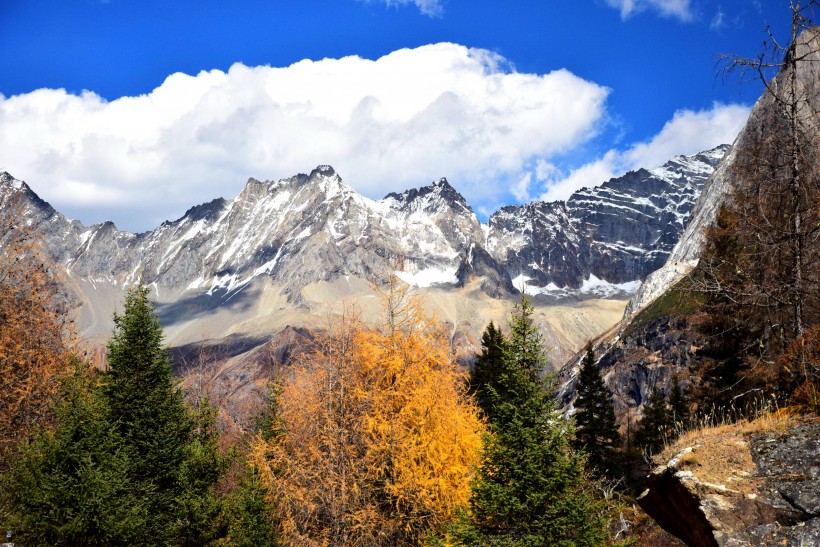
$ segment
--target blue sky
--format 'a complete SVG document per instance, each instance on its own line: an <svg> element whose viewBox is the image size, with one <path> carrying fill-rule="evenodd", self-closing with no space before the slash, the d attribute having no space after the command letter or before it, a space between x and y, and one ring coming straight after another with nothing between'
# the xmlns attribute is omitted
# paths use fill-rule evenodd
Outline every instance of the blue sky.
<svg viewBox="0 0 820 547"><path fill-rule="evenodd" d="M560 0L524 2L469 0L182 1L4 0L0 4L0 167L21 179L61 211L88 224L110 219L123 229L141 231L182 214L187 207L219 196L234 197L248 178L279 179L329 162L354 189L374 198L446 176L483 217L501 204L538 199L561 199L582 185L598 184L631 168L656 166L678 152L689 154L733 139L762 87L724 79L715 71L718 53L753 55L759 51L767 24L783 39L789 23L786 0Z"/></svg>

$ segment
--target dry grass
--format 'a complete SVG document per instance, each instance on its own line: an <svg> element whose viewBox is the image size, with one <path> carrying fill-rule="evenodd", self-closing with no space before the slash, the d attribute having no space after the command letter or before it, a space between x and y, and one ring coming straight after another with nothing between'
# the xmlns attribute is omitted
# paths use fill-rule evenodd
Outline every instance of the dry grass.
<svg viewBox="0 0 820 547"><path fill-rule="evenodd" d="M752 434L771 431L784 431L790 427L811 418L797 414L793 409L787 408L763 414L754 420L744 420L702 428L687 432L661 452L656 459L656 463L665 464L677 456L676 470L690 470L699 481L716 487L736 491L747 495L755 493L758 481L750 477L754 474L756 467L751 457L749 439ZM683 452L691 447L691 451Z"/></svg>

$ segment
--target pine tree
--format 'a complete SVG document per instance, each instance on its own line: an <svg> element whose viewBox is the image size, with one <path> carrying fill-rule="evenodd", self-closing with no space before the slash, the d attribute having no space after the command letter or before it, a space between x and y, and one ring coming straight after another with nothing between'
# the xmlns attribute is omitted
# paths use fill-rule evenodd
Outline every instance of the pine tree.
<svg viewBox="0 0 820 547"><path fill-rule="evenodd" d="M11 469L0 484L0 491L12 520L2 523L15 531L15 538L21 545L143 545L147 537L149 510L144 497L133 487L129 477L131 466L130 456L114 426L108 419L106 410L96 388L97 373L86 364L75 360L72 372L63 382L55 409L54 429L39 432L15 457Z"/></svg>
<svg viewBox="0 0 820 547"><path fill-rule="evenodd" d="M670 426L669 414L667 410L667 402L665 394L658 389L654 389L643 409L643 415L636 433L636 440L638 445L651 454L655 454L661 449L668 438Z"/></svg>
<svg viewBox="0 0 820 547"><path fill-rule="evenodd" d="M506 339L500 329L495 328L494 322L490 322L482 335L482 353L478 355L470 374L469 392L474 395L479 406L487 417L491 419L493 414L488 391L491 387L497 391L499 387L499 377L502 369L504 352L506 344Z"/></svg>
<svg viewBox="0 0 820 547"><path fill-rule="evenodd" d="M585 450L589 456L588 460L591 466L600 472L612 469L611 461L612 449L617 443L620 437L617 426L614 409L609 392L603 380L590 343L586 349L586 354L583 360L577 387L577 397L574 405L577 410L575 415L576 429L576 446Z"/></svg>
<svg viewBox="0 0 820 547"><path fill-rule="evenodd" d="M224 503L217 492L217 484L235 456L235 452L233 448L225 455L220 454L219 448L220 436L216 425L217 411L206 398L193 410L194 432L185 447L185 457L178 472L179 481L182 486L182 491L175 501L178 509L173 531L174 541L177 545L195 547L205 545L224 536L228 532L227 523L224 518Z"/></svg>
<svg viewBox="0 0 820 547"><path fill-rule="evenodd" d="M230 495L227 506L228 530L227 545L234 547L273 547L277 546L274 524L274 515L266 500L268 492L260 479L258 469L250 465L246 474L239 482L237 490Z"/></svg>
<svg viewBox="0 0 820 547"><path fill-rule="evenodd" d="M149 290L141 283L128 291L122 316L115 314L115 332L108 345L108 367L102 392L108 411L108 418L114 425L132 461L129 478L135 490L141 493L149 511L148 541L184 545L201 543L204 539L217 534L219 505L215 498L214 486L226 463L219 455L212 414L195 415L184 403L184 395L175 382L168 352L164 349L162 329L148 298Z"/></svg>
<svg viewBox="0 0 820 547"><path fill-rule="evenodd" d="M674 377L672 383L669 395L669 407L671 424L675 427L680 428L684 428L688 425L689 417L689 406L682 388L677 377Z"/></svg>
<svg viewBox="0 0 820 547"><path fill-rule="evenodd" d="M583 456L570 448L571 431L569 423L558 415L552 393L553 379L541 376L546 364L539 334L532 320L533 307L524 297L513 318L509 343L505 349L499 388L489 390L490 400L494 407L494 417L483 460L474 485L471 501L472 521L456 530L455 535L463 544L548 545L601 545L606 539L605 524L595 503L584 490Z"/></svg>
<svg viewBox="0 0 820 547"><path fill-rule="evenodd" d="M186 406L174 381L167 353L162 348L162 331L147 296L148 290L140 284L128 292L123 316L115 316L116 332L109 345L109 370L99 376L83 364L76 365L56 406L54 430L40 433L30 447L25 447L11 470L7 496L22 539L31 544L88 545L205 545L223 535L222 505L216 493L216 483L228 463L219 453L214 411L205 403L195 413Z"/></svg>

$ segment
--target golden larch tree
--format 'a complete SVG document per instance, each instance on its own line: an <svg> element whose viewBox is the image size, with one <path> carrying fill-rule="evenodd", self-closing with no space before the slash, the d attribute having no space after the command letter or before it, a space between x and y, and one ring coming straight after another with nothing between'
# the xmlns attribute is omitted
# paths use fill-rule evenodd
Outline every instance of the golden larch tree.
<svg viewBox="0 0 820 547"><path fill-rule="evenodd" d="M283 380L275 407L276 433L257 439L252 449L251 463L261 470L276 513L282 538L290 544L338 545L414 544L431 532L440 531L469 500L471 480L480 457L484 427L475 403L466 395L464 377L455 364L449 342L436 322L425 317L419 304L394 282L385 298L386 315L381 329L366 329L358 318L349 314L318 341L314 349L296 362Z"/></svg>
<svg viewBox="0 0 820 547"><path fill-rule="evenodd" d="M0 458L20 440L26 438L35 426L48 424L50 417L50 405L57 388L56 377L67 368L68 356L65 343L64 312L59 310L54 267L43 251L35 233L24 224L18 208L12 203L0 217Z"/></svg>

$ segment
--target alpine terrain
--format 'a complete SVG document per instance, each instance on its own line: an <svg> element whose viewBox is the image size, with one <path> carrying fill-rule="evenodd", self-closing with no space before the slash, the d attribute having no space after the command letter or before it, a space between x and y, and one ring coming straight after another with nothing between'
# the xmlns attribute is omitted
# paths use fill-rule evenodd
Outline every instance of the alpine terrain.
<svg viewBox="0 0 820 547"><path fill-rule="evenodd" d="M329 165L279 181L249 180L241 193L231 200L218 199L191 208L180 218L141 234L120 231L111 221L87 227L60 214L21 181L6 173L0 174L0 202L3 211L19 210L30 226L40 234L49 253L65 270L64 280L78 309L76 329L87 340L104 340L114 328L111 319L126 289L140 278L151 287L170 345L189 348L202 343L219 346L236 362L225 370L243 370L220 383L238 386L259 375L246 371L248 355L273 339L288 345L297 329L322 327L347 304L357 306L367 316L377 317L379 308L378 290L394 275L424 295L429 307L450 328L455 346L474 352L480 332L491 319L500 324L521 290L535 299L539 312L535 319L544 334L553 366L558 366L586 341L613 325L622 314L624 302L648 274L662 265L680 236L702 187L728 149L727 145L689 157L679 156L652 170L642 169L575 193L565 202L539 202L501 208L485 224L446 179L374 201L354 192Z"/></svg>

